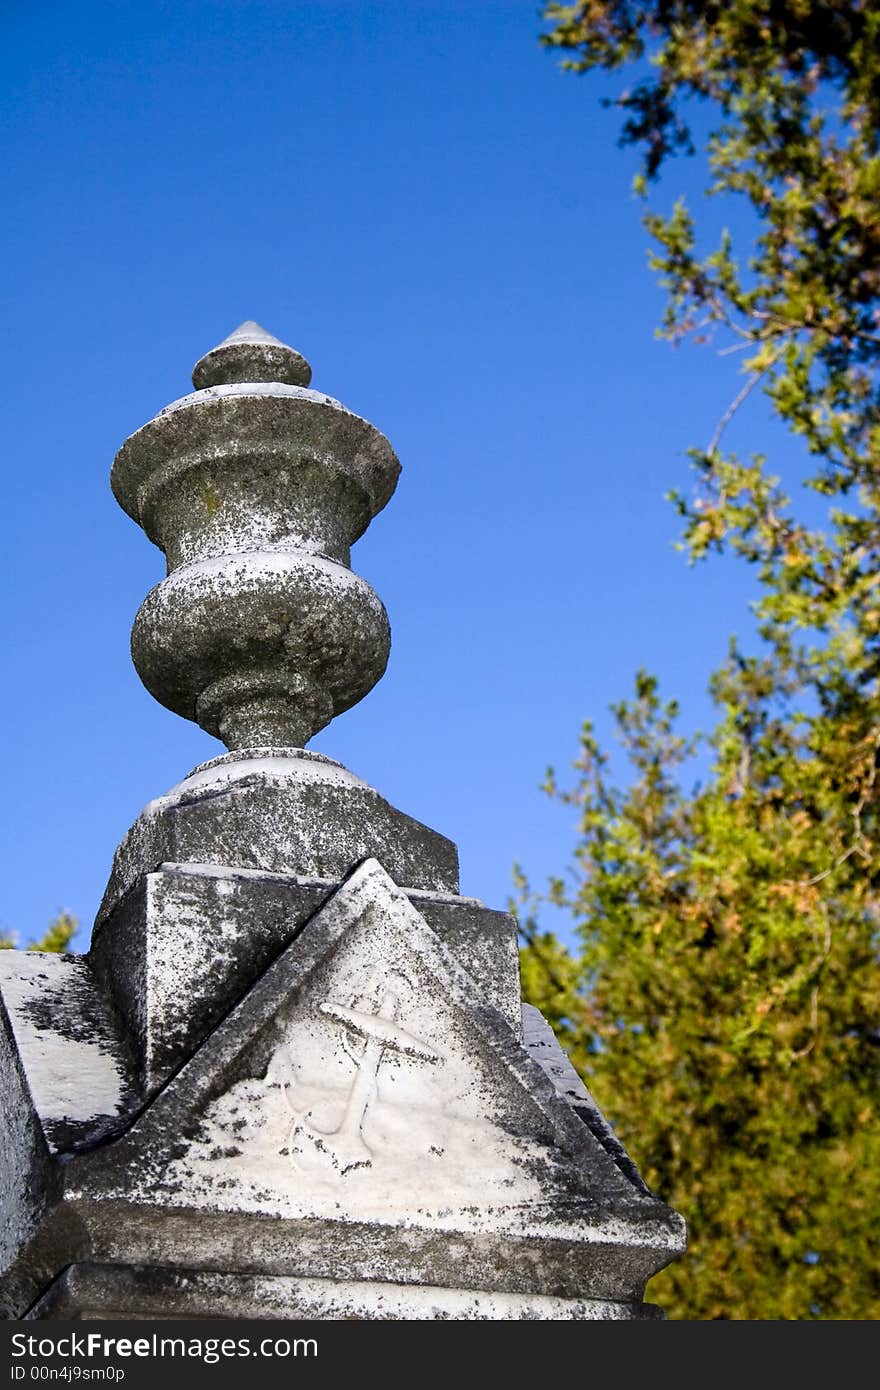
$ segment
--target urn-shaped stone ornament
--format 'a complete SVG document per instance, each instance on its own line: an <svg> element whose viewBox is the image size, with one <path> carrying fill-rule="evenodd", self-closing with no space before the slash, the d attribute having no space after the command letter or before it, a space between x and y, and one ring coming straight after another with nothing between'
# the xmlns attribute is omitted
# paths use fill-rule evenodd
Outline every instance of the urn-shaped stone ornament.
<svg viewBox="0 0 880 1390"><path fill-rule="evenodd" d="M221 739L230 750L272 746L301 747L331 719L360 700L383 674L391 645L386 609L369 585L349 569L350 547L392 496L401 468L386 437L331 397L308 388L312 370L301 355L250 321L199 360L192 374L197 391L169 405L125 442L114 462L110 481L118 502L166 554L169 575L147 595L132 628L132 655L138 674L155 699Z"/></svg>

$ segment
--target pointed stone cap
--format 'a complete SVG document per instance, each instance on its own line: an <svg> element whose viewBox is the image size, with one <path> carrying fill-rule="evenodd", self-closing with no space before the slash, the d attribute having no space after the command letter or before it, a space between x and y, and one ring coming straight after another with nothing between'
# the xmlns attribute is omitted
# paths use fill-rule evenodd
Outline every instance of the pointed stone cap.
<svg viewBox="0 0 880 1390"><path fill-rule="evenodd" d="M224 340L201 358L194 367L192 374L193 383L197 390L219 385L253 382L275 382L305 387L309 385L312 374L310 364L302 355L270 334L254 321L245 321Z"/></svg>

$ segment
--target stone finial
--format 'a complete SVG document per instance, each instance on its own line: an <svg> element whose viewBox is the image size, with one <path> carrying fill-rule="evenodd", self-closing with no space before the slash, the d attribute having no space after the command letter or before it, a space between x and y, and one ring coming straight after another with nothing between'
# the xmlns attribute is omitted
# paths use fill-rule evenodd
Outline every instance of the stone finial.
<svg viewBox="0 0 880 1390"><path fill-rule="evenodd" d="M132 626L132 656L139 676L156 699L219 738L230 748L301 747L336 715L359 701L383 675L391 643L385 608L371 588L349 569L349 548L391 497L400 471L397 459L385 436L334 399L306 388L312 371L302 355L248 321L199 361L192 374L197 391L171 404L127 440L114 460L110 481L118 502L166 554L169 575L148 594Z"/></svg>
<svg viewBox="0 0 880 1390"><path fill-rule="evenodd" d="M245 321L217 346L202 357L193 369L192 380L197 390L212 386L237 382L273 381L306 387L310 384L312 373L310 365L302 355L270 334L254 321Z"/></svg>

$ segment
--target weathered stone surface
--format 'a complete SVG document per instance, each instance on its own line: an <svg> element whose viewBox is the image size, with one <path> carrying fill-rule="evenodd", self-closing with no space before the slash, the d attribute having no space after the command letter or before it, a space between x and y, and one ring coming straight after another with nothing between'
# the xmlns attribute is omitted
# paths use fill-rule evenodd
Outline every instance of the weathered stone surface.
<svg viewBox="0 0 880 1390"><path fill-rule="evenodd" d="M232 748L249 748L263 744L302 746L337 714L358 702L384 673L390 648L390 632L385 609L371 588L345 567L321 556L275 551L252 551L232 557L210 557L181 566L150 592L138 613L132 633L132 658L149 693L176 713L199 724Z"/></svg>
<svg viewBox="0 0 880 1390"><path fill-rule="evenodd" d="M392 807L375 790L337 763L317 753L280 748L267 748L226 755L195 768L175 789L149 803L116 850L109 882L96 919L100 925L139 877L164 862L191 862L284 873L339 882L366 857L378 857L402 886L456 894L458 887L458 855L454 843Z"/></svg>
<svg viewBox="0 0 880 1390"><path fill-rule="evenodd" d="M538 1294L489 1293L452 1288L348 1280L270 1276L227 1275L201 1271L81 1264L66 1270L27 1316L34 1319L124 1319L173 1317L183 1319L210 1317L262 1320L626 1320L659 1319L663 1314L652 1305L583 1299L568 1299Z"/></svg>
<svg viewBox="0 0 880 1390"><path fill-rule="evenodd" d="M392 496L401 467L388 441L368 423L323 393L263 383L218 387L179 399L131 436L116 456L110 478L119 503L166 554L170 568L195 560L254 550L285 548L326 555L345 565L351 546Z"/></svg>
<svg viewBox="0 0 880 1390"><path fill-rule="evenodd" d="M283 343L253 321L245 321L221 343L202 357L195 365L192 375L193 385L199 390L213 386L235 382L272 381L307 387L311 379L311 367L303 356Z"/></svg>
<svg viewBox="0 0 880 1390"><path fill-rule="evenodd" d="M132 1110L136 1099L132 1083L132 1059L126 1038L108 996L99 989L85 957L38 952L1 951L0 956L0 994L34 1106L50 1151L66 1151L78 1144L95 1142L118 1126L118 1120Z"/></svg>
<svg viewBox="0 0 880 1390"><path fill-rule="evenodd" d="M118 501L166 554L169 576L150 592L135 620L131 643L135 666L149 691L162 703L237 749L266 745L301 747L335 715L361 700L385 671L391 637L384 607L371 588L348 569L350 546L392 495L400 466L386 438L331 398L291 382L308 381L311 369L300 355L249 322L197 364L193 380L203 388L169 406L128 440L115 459L110 480Z"/></svg>
<svg viewBox="0 0 880 1390"><path fill-rule="evenodd" d="M24 1068L6 1010L0 1001L0 1169L3 1179L0 1188L0 1316L16 1317L39 1290L40 1276L58 1271L35 1269L36 1259L22 1260L20 1255L35 1243L54 1195L55 1179L44 1136L31 1102Z"/></svg>
<svg viewBox="0 0 880 1390"><path fill-rule="evenodd" d="M121 1012L135 1055L140 1086L150 1095L189 1055L339 886L334 882L207 865L169 864L139 879L111 916L96 929L89 955L90 966ZM489 910L475 900L410 891L409 896L437 934L477 982L486 999L518 1029L520 1023L515 924L509 915Z"/></svg>
<svg viewBox="0 0 880 1390"><path fill-rule="evenodd" d="M529 1054L546 1072L559 1095L572 1107L612 1158L626 1178L638 1189L648 1192L638 1170L566 1055L562 1050L551 1027L537 1008L525 1003L521 1007L524 1045Z"/></svg>

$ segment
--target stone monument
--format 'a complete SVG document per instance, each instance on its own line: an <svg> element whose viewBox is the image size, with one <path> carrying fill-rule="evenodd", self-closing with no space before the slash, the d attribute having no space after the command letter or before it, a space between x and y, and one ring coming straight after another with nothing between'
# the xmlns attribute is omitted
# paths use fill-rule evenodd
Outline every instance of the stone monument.
<svg viewBox="0 0 880 1390"><path fill-rule="evenodd" d="M146 806L118 848L86 956L0 951L0 1157L0 1305L6 1318L623 1319L662 1316L643 1301L645 1281L684 1248L683 1221L650 1193L535 1008L521 1006L514 920L459 894L455 845L406 815L339 763L304 748L312 736L371 690L386 666L391 636L383 603L349 565L351 546L393 494L400 467L388 440L364 420L310 386L311 370L302 355L248 322L195 365L194 392L168 406L124 444L112 467L112 487L120 504L167 556L168 575L149 593L133 624L132 657L145 686L162 704L220 738L228 749Z"/></svg>

